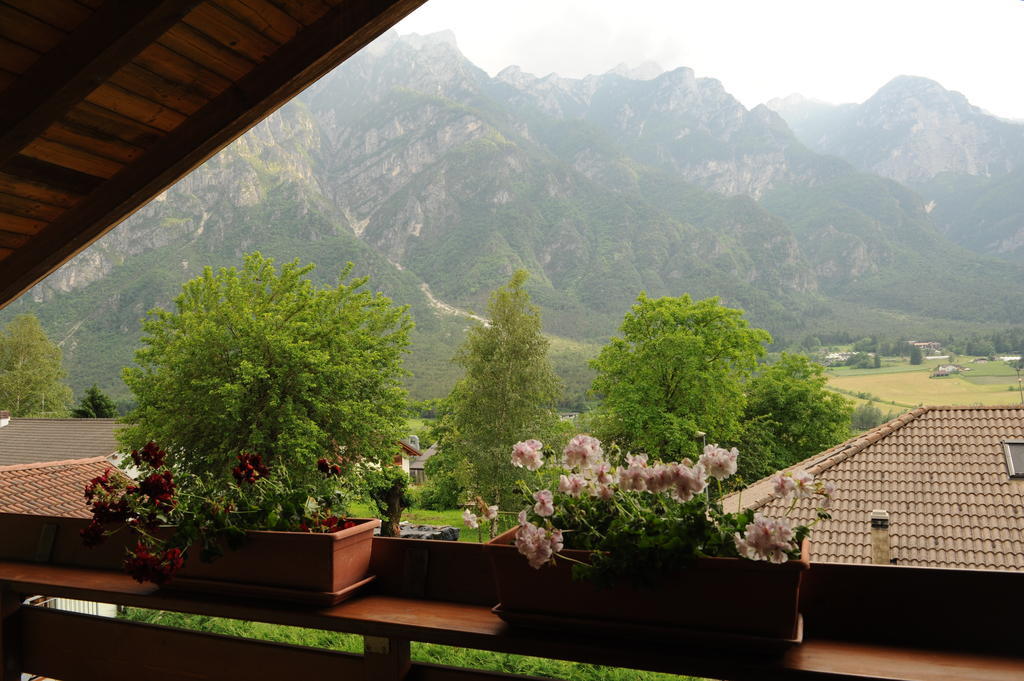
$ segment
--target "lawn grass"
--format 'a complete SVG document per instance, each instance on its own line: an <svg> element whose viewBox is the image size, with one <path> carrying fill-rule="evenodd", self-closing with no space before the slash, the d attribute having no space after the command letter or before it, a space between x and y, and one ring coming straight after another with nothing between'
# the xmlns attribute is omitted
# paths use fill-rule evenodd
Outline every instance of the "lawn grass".
<svg viewBox="0 0 1024 681"><path fill-rule="evenodd" d="M435 525L450 525L460 529L459 541L468 542L486 542L488 538L486 534L479 530L474 530L466 527L462 519L462 509L444 510L440 511L418 508L405 509L401 519L414 524ZM352 517L376 517L376 513L367 502L357 502L350 505L349 512Z"/></svg>
<svg viewBox="0 0 1024 681"><path fill-rule="evenodd" d="M415 661L494 671L577 681L685 681L693 678L531 657L423 643L411 642L411 657ZM135 608L128 608L121 616L129 620L256 640L262 640L353 653L363 653L363 640L359 635L263 623Z"/></svg>

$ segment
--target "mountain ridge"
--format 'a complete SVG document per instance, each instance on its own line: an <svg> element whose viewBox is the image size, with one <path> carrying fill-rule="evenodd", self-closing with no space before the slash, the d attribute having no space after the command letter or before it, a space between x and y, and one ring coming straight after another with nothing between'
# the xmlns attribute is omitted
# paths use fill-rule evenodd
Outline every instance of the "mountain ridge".
<svg viewBox="0 0 1024 681"><path fill-rule="evenodd" d="M1021 267L984 258L952 244L936 230L925 198L891 180L859 171L850 162L812 152L767 105L747 110L717 81L682 67L641 80L615 72L575 79L551 75L540 78L507 68L492 78L459 53L454 35L400 37L388 33L189 175L7 309L0 319L26 310L39 313L52 337L63 339L75 389L94 383L123 397L116 370L129 362L139 336L138 319L153 305L169 306L182 282L209 266L237 265L245 251L317 262L316 281L323 285L348 261L400 304L408 304L416 322L410 386L417 398L444 395L456 375L448 361L469 321L438 313L427 292L451 308L482 310L490 293L520 267L530 270L529 291L544 313L546 331L560 337L558 367L578 396L587 386L584 356L612 334L637 294L713 296L747 311L752 323L771 329L782 347L805 335L838 329L866 334L879 327L919 329L1024 321L1024 313L989 301L995 287L1024 283ZM921 290L936 261L946 263L959 281L938 281Z"/></svg>

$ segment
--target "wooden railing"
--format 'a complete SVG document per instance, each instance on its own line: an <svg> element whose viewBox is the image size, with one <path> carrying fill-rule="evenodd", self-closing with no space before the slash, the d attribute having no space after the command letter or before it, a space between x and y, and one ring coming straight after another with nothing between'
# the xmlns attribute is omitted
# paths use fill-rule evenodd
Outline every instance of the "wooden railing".
<svg viewBox="0 0 1024 681"><path fill-rule="evenodd" d="M0 514L0 681L16 681L23 671L65 681L315 679L482 681L525 677L411 662L409 641L414 641L720 679L901 679L927 681L1024 679L1024 645L1020 644L1019 621L1024 609L1024 573L814 564L807 574L801 607L805 620L805 642L784 650L720 648L712 641L660 640L657 635L637 638L579 633L571 629L549 632L509 627L490 611L496 600L489 566L479 544L375 538L372 568L377 577L370 592L326 609L180 594L137 583L110 566L112 555L81 549L77 534L84 521ZM353 633L364 637L363 655L247 640L24 605L24 597L36 594Z"/></svg>

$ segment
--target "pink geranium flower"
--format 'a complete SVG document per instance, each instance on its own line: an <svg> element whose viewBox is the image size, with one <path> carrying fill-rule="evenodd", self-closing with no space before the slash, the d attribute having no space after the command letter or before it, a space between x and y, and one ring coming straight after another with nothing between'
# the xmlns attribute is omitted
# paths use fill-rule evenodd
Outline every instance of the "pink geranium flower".
<svg viewBox="0 0 1024 681"><path fill-rule="evenodd" d="M728 450L718 447L715 443L704 447L703 453L700 458L700 462L706 470L708 475L719 480L723 480L734 474L737 469L738 450L735 448Z"/></svg>
<svg viewBox="0 0 1024 681"><path fill-rule="evenodd" d="M565 467L586 469L600 463L603 455L603 451L600 441L591 436L582 434L574 437L563 450Z"/></svg>
<svg viewBox="0 0 1024 681"><path fill-rule="evenodd" d="M549 490L542 490L535 493L533 497L537 502L534 507L534 512L541 517L549 517L554 513L553 496Z"/></svg>
<svg viewBox="0 0 1024 681"><path fill-rule="evenodd" d="M789 558L787 552L797 549L793 540L793 531L787 519L783 518L777 519L769 518L759 513L755 515L754 522L747 525L743 537L738 533L734 535L734 542L738 553L743 557L753 560L766 560L776 563L785 563Z"/></svg>
<svg viewBox="0 0 1024 681"><path fill-rule="evenodd" d="M520 467L524 467L532 471L539 469L543 464L544 460L542 454L543 445L540 441L533 439L516 443L513 447L512 460L513 465Z"/></svg>
<svg viewBox="0 0 1024 681"><path fill-rule="evenodd" d="M581 474L570 474L569 476L562 474L559 480L559 492L565 493L572 497L578 497L586 487L586 480Z"/></svg>

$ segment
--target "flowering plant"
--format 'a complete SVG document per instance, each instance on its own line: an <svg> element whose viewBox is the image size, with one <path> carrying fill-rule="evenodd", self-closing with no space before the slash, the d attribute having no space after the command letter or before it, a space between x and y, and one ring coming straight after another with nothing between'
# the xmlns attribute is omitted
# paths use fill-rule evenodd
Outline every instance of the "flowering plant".
<svg viewBox="0 0 1024 681"><path fill-rule="evenodd" d="M200 559L211 562L223 553L224 547L237 548L245 541L247 529L316 532L334 532L356 525L343 515L349 488L342 459L319 459L315 471L297 473L279 465L272 470L257 453L239 453L229 475L214 479L204 475L172 472L166 452L152 441L130 454L137 473L131 477L111 468L85 486L85 496L93 517L81 535L86 546L95 546L124 528L133 535L134 545L128 549L123 568L139 582L165 583L172 578L192 552L198 550Z"/></svg>
<svg viewBox="0 0 1024 681"><path fill-rule="evenodd" d="M780 563L800 556L800 544L815 523L830 517L827 510L834 492L832 484L817 481L805 471L779 473L772 479L775 496L792 500L783 518L770 518L750 509L727 514L721 507L722 481L736 473L738 451L707 444L697 462L649 462L646 454L605 453L599 440L588 435L576 435L563 450L561 458L545 457L542 443L532 439L514 445L511 464L537 472L543 488L535 491L522 487L532 506L519 512L519 525L515 532L515 546L536 570L561 558L574 563L573 575L605 586L627 578L637 584L647 584L701 556L736 557ZM804 500L815 503L816 519L808 525L792 525L788 516ZM591 551L589 562L580 562L561 553L567 548ZM471 526L479 520L467 509L464 518ZM717 493L713 496L708 486L713 479Z"/></svg>

